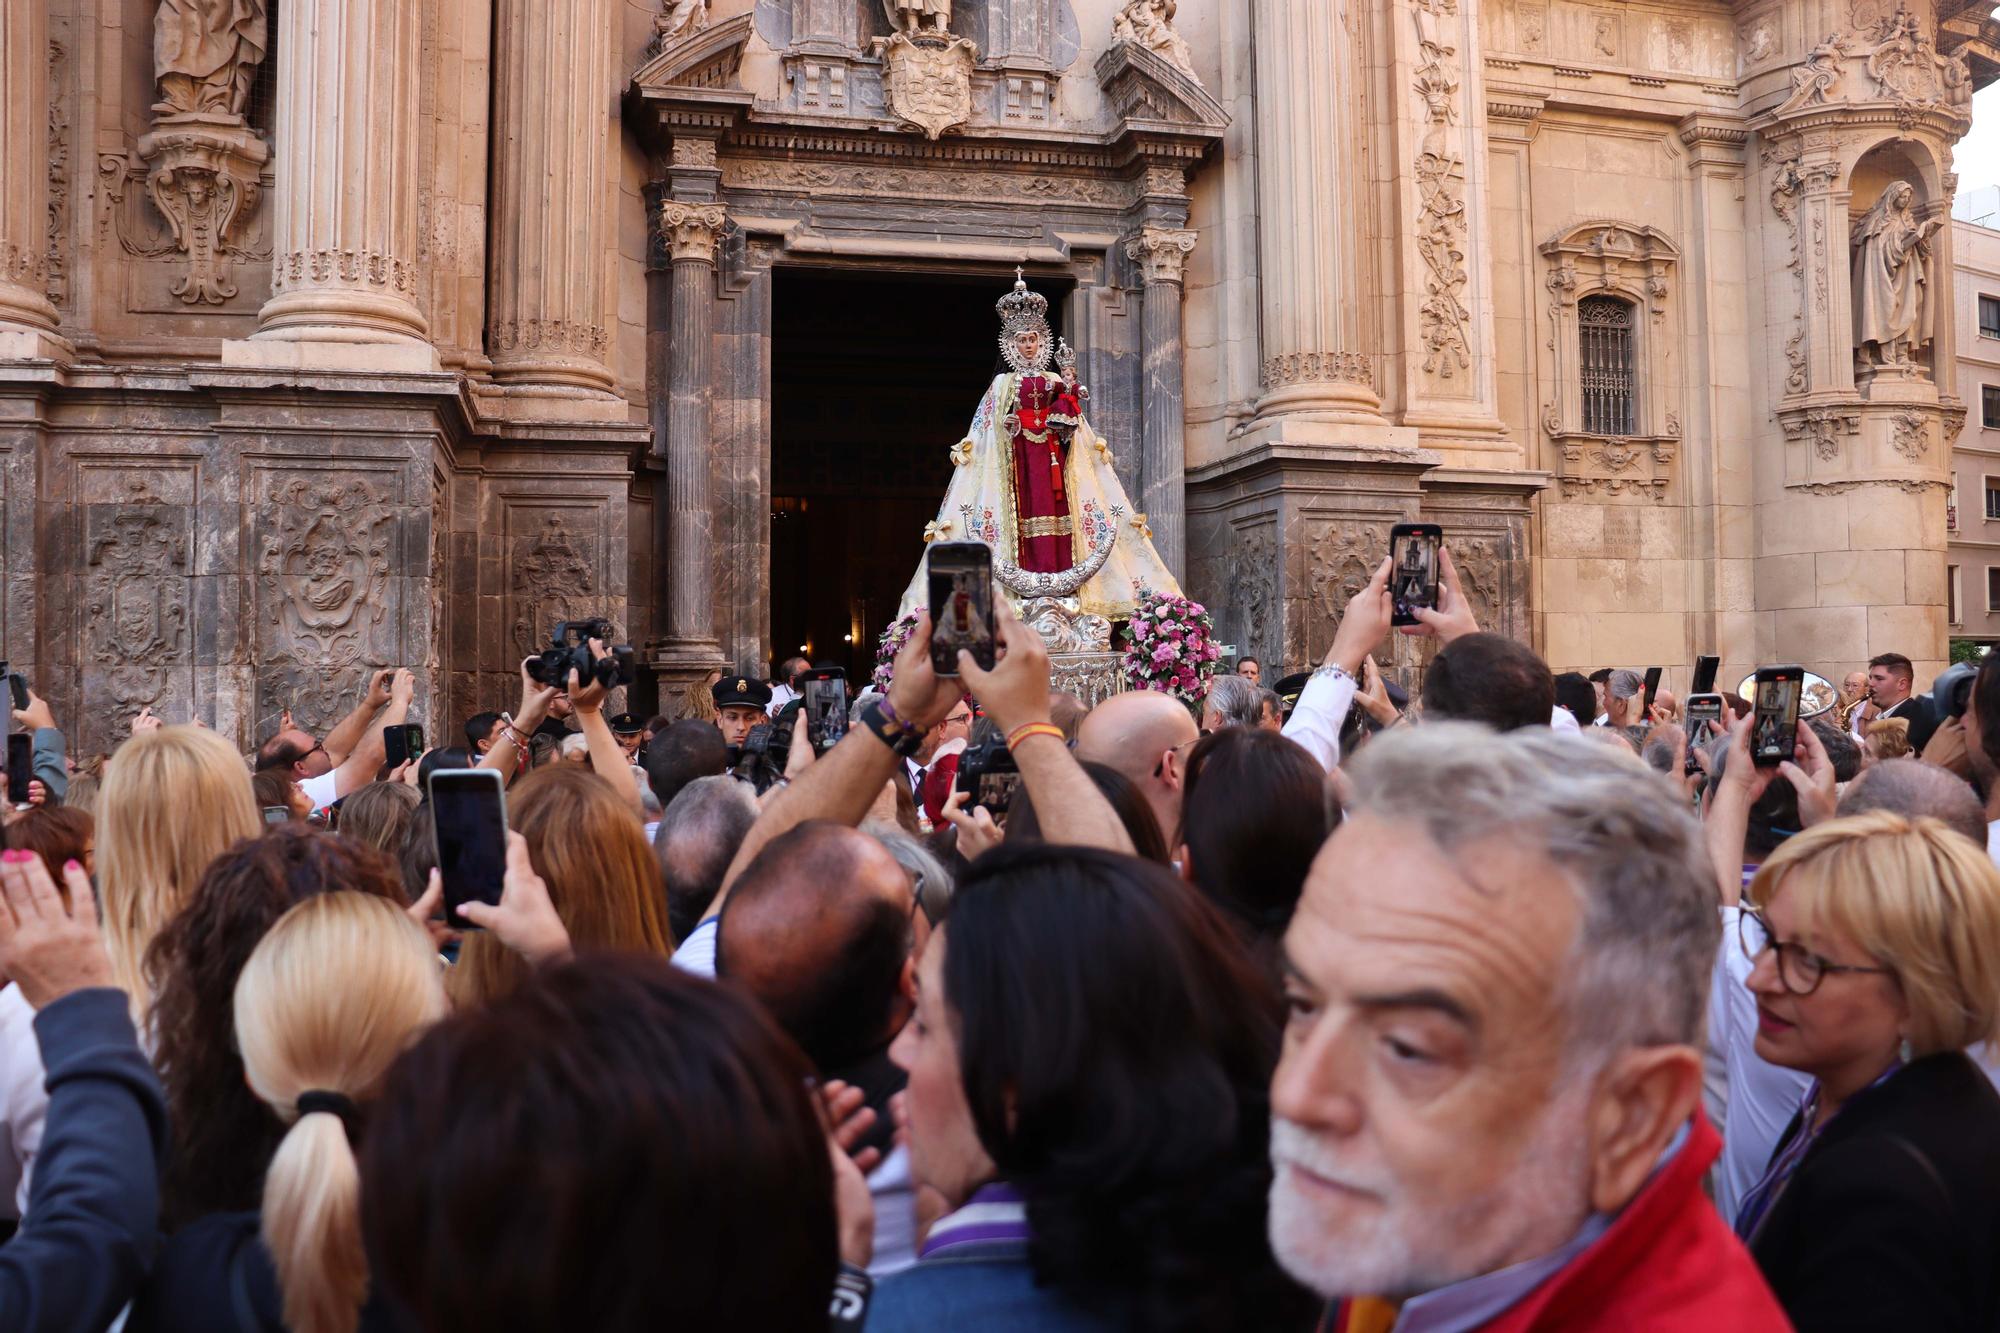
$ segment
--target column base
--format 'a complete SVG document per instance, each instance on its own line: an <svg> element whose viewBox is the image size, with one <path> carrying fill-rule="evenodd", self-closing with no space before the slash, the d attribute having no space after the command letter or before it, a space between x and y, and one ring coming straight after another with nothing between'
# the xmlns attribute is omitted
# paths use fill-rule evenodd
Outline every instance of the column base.
<svg viewBox="0 0 2000 1333"><path fill-rule="evenodd" d="M75 346L58 334L46 330L0 325L0 361L32 360L68 363L75 358Z"/></svg>
<svg viewBox="0 0 2000 1333"><path fill-rule="evenodd" d="M481 385L475 391L481 413L496 420L511 422L579 422L626 424L631 421L631 408L625 400L610 391L544 383Z"/></svg>
<svg viewBox="0 0 2000 1333"><path fill-rule="evenodd" d="M1319 414L1288 414L1252 419L1231 442L1236 455L1241 456L1263 448L1282 450L1288 447L1335 450L1392 450L1415 454L1419 448L1419 431L1413 427L1394 426L1379 416L1365 420L1332 419ZM1439 460L1431 455L1427 465L1435 465Z"/></svg>
<svg viewBox="0 0 2000 1333"><path fill-rule="evenodd" d="M728 672L735 668L724 656L719 642L714 639L689 639L669 637L648 642L643 650L643 663L662 685L680 686L704 678L712 671Z"/></svg>
<svg viewBox="0 0 2000 1333"><path fill-rule="evenodd" d="M221 365L233 368L293 371L324 371L435 374L443 370L435 347L428 343L401 339L390 341L356 341L337 336L347 331L329 328L325 339L308 336L317 330L287 330L282 338L263 337L224 340L221 345Z"/></svg>
<svg viewBox="0 0 2000 1333"><path fill-rule="evenodd" d="M1253 427L1262 422L1294 419L1362 425L1386 425L1379 398L1371 384L1355 379L1351 381L1317 380L1288 384L1270 389L1258 402Z"/></svg>

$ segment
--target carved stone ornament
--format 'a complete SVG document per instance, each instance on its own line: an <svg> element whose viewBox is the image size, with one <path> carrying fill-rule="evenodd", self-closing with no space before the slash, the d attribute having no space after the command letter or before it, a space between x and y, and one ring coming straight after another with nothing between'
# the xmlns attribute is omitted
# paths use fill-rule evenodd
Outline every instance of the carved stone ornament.
<svg viewBox="0 0 2000 1333"><path fill-rule="evenodd" d="M1178 0L1130 0L1112 19L1112 39L1114 43L1130 43L1152 51L1198 83L1188 45L1173 26Z"/></svg>
<svg viewBox="0 0 2000 1333"><path fill-rule="evenodd" d="M188 642L187 582L189 547L183 510L154 503L143 478L132 478L134 504L91 516L85 561L83 638L86 659L103 673L113 705L107 728L113 735L142 708L161 703L173 670L186 663Z"/></svg>
<svg viewBox="0 0 2000 1333"><path fill-rule="evenodd" d="M1029 597L1020 608L1020 619L1040 635L1052 653L1092 653L1110 651L1111 625L1107 618L1082 612L1080 600L1074 596L1048 597Z"/></svg>
<svg viewBox="0 0 2000 1333"><path fill-rule="evenodd" d="M705 30L710 25L710 0L664 0L662 11L654 20L655 33L652 50L658 53L682 39Z"/></svg>
<svg viewBox="0 0 2000 1333"><path fill-rule="evenodd" d="M1930 436L1927 420L1921 415L1911 412L1904 412L1896 415L1892 421L1892 444L1898 454L1913 463L1920 462L1929 454Z"/></svg>
<svg viewBox="0 0 2000 1333"><path fill-rule="evenodd" d="M952 15L952 0L882 0L884 12L893 30L914 36L926 31L947 36Z"/></svg>
<svg viewBox="0 0 2000 1333"><path fill-rule="evenodd" d="M153 109L157 115L216 117L242 124L257 70L269 47L265 0L159 0L154 19L155 78L160 100Z"/></svg>
<svg viewBox="0 0 2000 1333"><path fill-rule="evenodd" d="M1842 78L1845 57L1849 54L1846 36L1833 32L1810 52L1805 62L1792 70L1793 91L1786 101L1776 108L1775 114L1783 115L1825 103L1830 89Z"/></svg>
<svg viewBox="0 0 2000 1333"><path fill-rule="evenodd" d="M1198 235L1195 231L1148 226L1125 243L1127 257L1140 263L1144 281L1148 283L1183 283L1187 257L1195 247Z"/></svg>
<svg viewBox="0 0 2000 1333"><path fill-rule="evenodd" d="M971 40L936 32L911 33L901 30L874 43L875 54L882 60L885 101L890 114L933 139L970 121L973 109L971 78L979 48Z"/></svg>
<svg viewBox="0 0 2000 1333"><path fill-rule="evenodd" d="M1411 10L1417 29L1419 55L1411 90L1421 104L1420 121L1423 131L1413 170L1418 192L1417 247L1425 269L1425 293L1418 310L1424 371L1445 380L1471 364L1468 329L1472 314L1463 300L1470 276L1464 263L1467 225L1462 149L1457 105L1461 71L1453 25L1458 15L1457 0L1417 0Z"/></svg>
<svg viewBox="0 0 2000 1333"><path fill-rule="evenodd" d="M1633 310L1629 331L1634 411L1628 434L1632 440L1669 440L1678 434L1677 403L1673 396L1675 339L1667 319L1675 286L1679 255L1677 248L1659 228L1599 217L1571 223L1537 247L1549 266L1545 280L1551 333L1547 342L1554 368L1555 400L1544 406L1542 426L1553 439L1587 435L1583 401L1582 322L1579 303L1589 296L1611 296ZM1649 312L1651 319L1637 319L1639 311Z"/></svg>
<svg viewBox="0 0 2000 1333"><path fill-rule="evenodd" d="M1237 534L1237 540L1228 556L1226 618L1242 653L1260 658L1274 646L1269 636L1276 599L1275 579L1278 566L1273 524L1265 523Z"/></svg>
<svg viewBox="0 0 2000 1333"><path fill-rule="evenodd" d="M600 614L593 561L559 514L549 513L538 533L518 540L512 558L511 590L516 609L512 632L516 651L522 656L543 649L554 623Z"/></svg>
<svg viewBox="0 0 2000 1333"><path fill-rule="evenodd" d="M1831 463L1840 459L1842 438L1858 435L1860 424L1858 413L1838 407L1820 407L1780 415L1781 427L1787 440L1808 442L1815 457L1822 463Z"/></svg>
<svg viewBox="0 0 2000 1333"><path fill-rule="evenodd" d="M1972 87L1971 72L1962 58L1941 54L1932 38L1925 35L1920 17L1903 2L1886 15L1871 6L1866 13L1855 11L1856 33L1830 33L1792 72L1793 92L1775 111L1780 116L1809 111L1832 101L1838 92L1855 101L1875 100L1893 103L1906 123L1919 112L1941 110L1958 117L1969 117ZM1849 68L1848 60L1862 61L1859 71Z"/></svg>
<svg viewBox="0 0 2000 1333"><path fill-rule="evenodd" d="M725 210L721 205L685 203L669 199L661 201L659 219L670 257L675 262L714 263L718 243L726 222Z"/></svg>
<svg viewBox="0 0 2000 1333"><path fill-rule="evenodd" d="M266 665L277 669L266 685L283 690L301 724L311 729L331 725L344 710L342 701L366 667L388 658L391 645L374 642L375 632L387 623L395 522L384 490L368 479L332 473L321 476L280 476L269 484L260 516L259 603L271 629Z"/></svg>
<svg viewBox="0 0 2000 1333"><path fill-rule="evenodd" d="M1266 359L1262 367L1261 380L1268 389L1300 383L1345 382L1372 387L1374 383L1373 358L1361 352L1322 352L1290 353Z"/></svg>
<svg viewBox="0 0 2000 1333"><path fill-rule="evenodd" d="M1327 618L1337 622L1348 602L1366 586L1386 552L1384 546L1387 525L1333 523L1324 527L1308 547L1310 582L1316 604Z"/></svg>

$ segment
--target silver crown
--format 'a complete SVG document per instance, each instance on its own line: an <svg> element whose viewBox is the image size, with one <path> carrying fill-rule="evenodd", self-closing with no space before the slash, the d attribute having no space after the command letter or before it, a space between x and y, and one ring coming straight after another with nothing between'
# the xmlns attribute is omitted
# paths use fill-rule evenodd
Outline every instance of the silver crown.
<svg viewBox="0 0 2000 1333"><path fill-rule="evenodd" d="M1045 330L1048 303L1045 297L1028 289L1023 277L1023 270L1017 266L1017 278L1012 290L996 302L996 309L1001 317L1003 332L1010 334L1023 328L1039 326Z"/></svg>

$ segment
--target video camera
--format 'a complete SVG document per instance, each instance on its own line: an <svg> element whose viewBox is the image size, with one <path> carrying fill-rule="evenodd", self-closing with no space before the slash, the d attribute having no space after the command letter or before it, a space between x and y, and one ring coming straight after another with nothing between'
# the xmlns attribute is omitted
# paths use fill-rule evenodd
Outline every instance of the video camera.
<svg viewBox="0 0 2000 1333"><path fill-rule="evenodd" d="M631 684L635 678L634 655L630 644L610 644L614 626L606 618L557 622L551 633L551 646L529 660L526 669L530 678L539 684L567 688L570 672L575 672L581 685L587 685L593 681L607 688ZM611 655L603 659L593 658L588 642L592 637L604 642Z"/></svg>
<svg viewBox="0 0 2000 1333"><path fill-rule="evenodd" d="M782 775L790 753L795 722L762 722L752 727L740 747L731 747L725 752L728 769L733 776L750 784L757 794L763 795Z"/></svg>

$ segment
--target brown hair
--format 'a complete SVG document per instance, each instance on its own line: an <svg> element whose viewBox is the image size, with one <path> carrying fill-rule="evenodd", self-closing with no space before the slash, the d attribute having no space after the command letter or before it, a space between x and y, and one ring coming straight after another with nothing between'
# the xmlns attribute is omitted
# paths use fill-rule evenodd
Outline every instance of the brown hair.
<svg viewBox="0 0 2000 1333"><path fill-rule="evenodd" d="M5 848L30 850L40 857L59 890L67 895L63 874L64 862L74 860L83 863L94 840L94 819L90 814L70 806L45 806L30 809L4 829Z"/></svg>
<svg viewBox="0 0 2000 1333"><path fill-rule="evenodd" d="M235 1040L232 1005L238 977L255 947L280 917L298 902L337 890L355 890L407 906L397 869L381 852L295 822L234 845L207 869L186 908L155 938L146 958L146 975L154 991L155 1059L167 1095L172 1141L162 1184L163 1219L168 1230L211 1212L256 1208L265 1170L284 1132L278 1121L249 1090Z"/></svg>
<svg viewBox="0 0 2000 1333"><path fill-rule="evenodd" d="M533 866L546 882L551 899L577 950L599 949L636 950L668 955L673 947L666 917L662 876L637 818L609 784L582 765L556 764L535 770L516 784L507 797L508 825L525 838ZM485 1004L516 989L532 970L522 958L485 932L468 933L449 983L454 1002L461 1006Z"/></svg>
<svg viewBox="0 0 2000 1333"><path fill-rule="evenodd" d="M341 801L339 827L341 834L393 856L401 856L413 814L421 799L416 787L402 782L375 782L361 788Z"/></svg>
<svg viewBox="0 0 2000 1333"><path fill-rule="evenodd" d="M267 769L252 774L252 788L260 813L266 808L275 807L283 808L290 817L293 812L298 785L286 772L274 769Z"/></svg>

